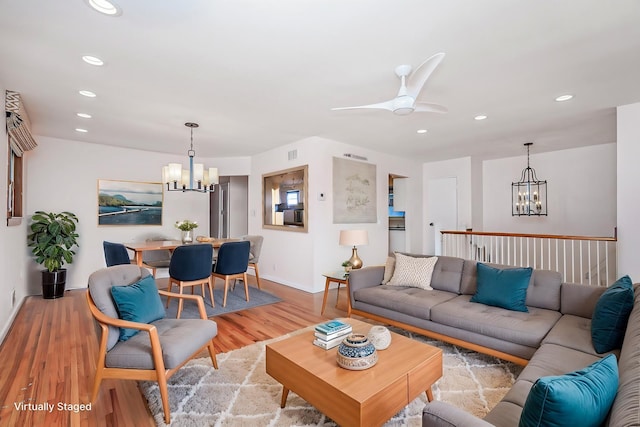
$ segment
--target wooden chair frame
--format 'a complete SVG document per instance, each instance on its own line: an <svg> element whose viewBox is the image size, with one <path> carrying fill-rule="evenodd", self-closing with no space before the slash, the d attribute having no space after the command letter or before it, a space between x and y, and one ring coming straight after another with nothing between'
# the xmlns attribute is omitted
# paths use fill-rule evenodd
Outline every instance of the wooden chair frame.
<svg viewBox="0 0 640 427"><path fill-rule="evenodd" d="M212 279L212 283L215 283L215 278L219 278L225 281L224 288L223 307L226 307L227 295L229 287L230 280L241 279L243 280L245 291L246 301L249 301L249 295L247 275L246 271L244 272L230 275L226 275L215 273L215 272L211 274Z"/></svg>
<svg viewBox="0 0 640 427"><path fill-rule="evenodd" d="M88 289L86 295L89 308L93 316L101 327L101 335L98 359L96 365L96 373L91 396L91 402L95 401L102 380L110 378L119 379L145 380L158 382L164 413L165 424L170 424L170 410L168 398L167 380L185 364L207 348L214 368L218 370L215 348L211 340L195 352L177 367L170 369L165 368L158 331L154 325L129 321L110 317L101 312L95 304ZM149 335L155 369L150 370L127 368L110 368L105 366L107 350L108 329L109 325L121 328L128 328L146 331ZM159 290L160 294L169 297L174 297L182 299L194 300L198 306L198 310L202 319L207 319L203 298L197 295L185 295Z"/></svg>
<svg viewBox="0 0 640 427"><path fill-rule="evenodd" d="M259 274L258 263L249 261L248 266L249 268L253 268L255 273L256 280L258 288L261 289L261 286Z"/></svg>
<svg viewBox="0 0 640 427"><path fill-rule="evenodd" d="M208 285L211 301L212 307L215 307L214 299L213 286L213 281L210 275L205 278L191 281L182 281L169 276L168 285L168 293L173 295L172 291L172 287L174 283L179 287L179 295L183 295L184 287L189 286L191 287L191 293L193 294L194 290L194 286L201 285L201 293L204 298L205 292L205 285ZM183 299L180 299L177 312L177 319L180 318L183 307ZM167 297L166 307L169 307L171 297Z"/></svg>

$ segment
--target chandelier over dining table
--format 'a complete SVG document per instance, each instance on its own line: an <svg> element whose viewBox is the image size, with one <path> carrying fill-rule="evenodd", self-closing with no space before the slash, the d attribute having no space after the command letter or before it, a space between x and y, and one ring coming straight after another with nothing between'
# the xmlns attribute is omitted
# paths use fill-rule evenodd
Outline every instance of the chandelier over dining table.
<svg viewBox="0 0 640 427"><path fill-rule="evenodd" d="M196 123L188 122L184 125L190 129L190 149L188 150L189 164L188 169L183 169L182 164L178 163L170 163L162 168L162 180L166 187L167 191L193 191L205 193L215 191L215 184L219 183L218 168L205 168L202 163L194 163L195 151L193 147L193 129L200 126Z"/></svg>

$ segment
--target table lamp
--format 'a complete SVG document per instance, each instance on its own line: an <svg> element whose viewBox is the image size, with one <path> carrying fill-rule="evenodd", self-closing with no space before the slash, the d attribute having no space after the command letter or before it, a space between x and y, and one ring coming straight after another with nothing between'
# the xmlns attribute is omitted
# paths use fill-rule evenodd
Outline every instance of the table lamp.
<svg viewBox="0 0 640 427"><path fill-rule="evenodd" d="M352 251L352 256L348 261L351 265L352 269L357 269L362 268L363 264L362 260L358 257L357 250L357 245L364 245L368 244L368 232L365 230L341 230L340 232L339 245L353 246Z"/></svg>

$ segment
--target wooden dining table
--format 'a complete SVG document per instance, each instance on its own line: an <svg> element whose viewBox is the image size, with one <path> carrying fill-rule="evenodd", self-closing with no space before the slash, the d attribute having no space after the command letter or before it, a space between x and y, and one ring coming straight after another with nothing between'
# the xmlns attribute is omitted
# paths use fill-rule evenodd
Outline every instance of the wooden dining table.
<svg viewBox="0 0 640 427"><path fill-rule="evenodd" d="M135 262L138 266L142 266L143 262L143 252L157 250L168 250L172 252L176 248L184 244L179 240L158 240L154 241L136 242L124 243L124 246L128 249L134 252L135 256L134 257ZM221 247L223 243L238 241L240 239L228 238L217 238L215 239L209 239L206 241L195 241L194 244L205 243L211 244L216 249Z"/></svg>

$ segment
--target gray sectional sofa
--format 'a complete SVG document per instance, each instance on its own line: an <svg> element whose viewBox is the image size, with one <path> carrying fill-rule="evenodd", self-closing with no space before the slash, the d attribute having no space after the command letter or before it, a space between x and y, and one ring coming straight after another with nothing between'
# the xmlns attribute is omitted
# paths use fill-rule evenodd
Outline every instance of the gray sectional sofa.
<svg viewBox="0 0 640 427"><path fill-rule="evenodd" d="M367 267L351 272L349 283L352 314L358 315L521 364L526 366L512 388L498 405L482 420L447 403L435 401L427 404L423 412L423 426L517 426L526 400L533 383L540 377L564 374L584 368L607 355L596 352L591 341L591 317L598 300L607 288L567 283L562 283L560 273L534 269L525 299L528 312L518 312L469 301L476 291L477 266L475 262L451 257L438 257L431 280L431 290L400 286L383 285L384 266ZM619 361L619 388L607 421L610 426L640 426L640 299L638 285L634 285L636 296L622 348L613 351ZM508 266L493 266L499 268L513 268Z"/></svg>

